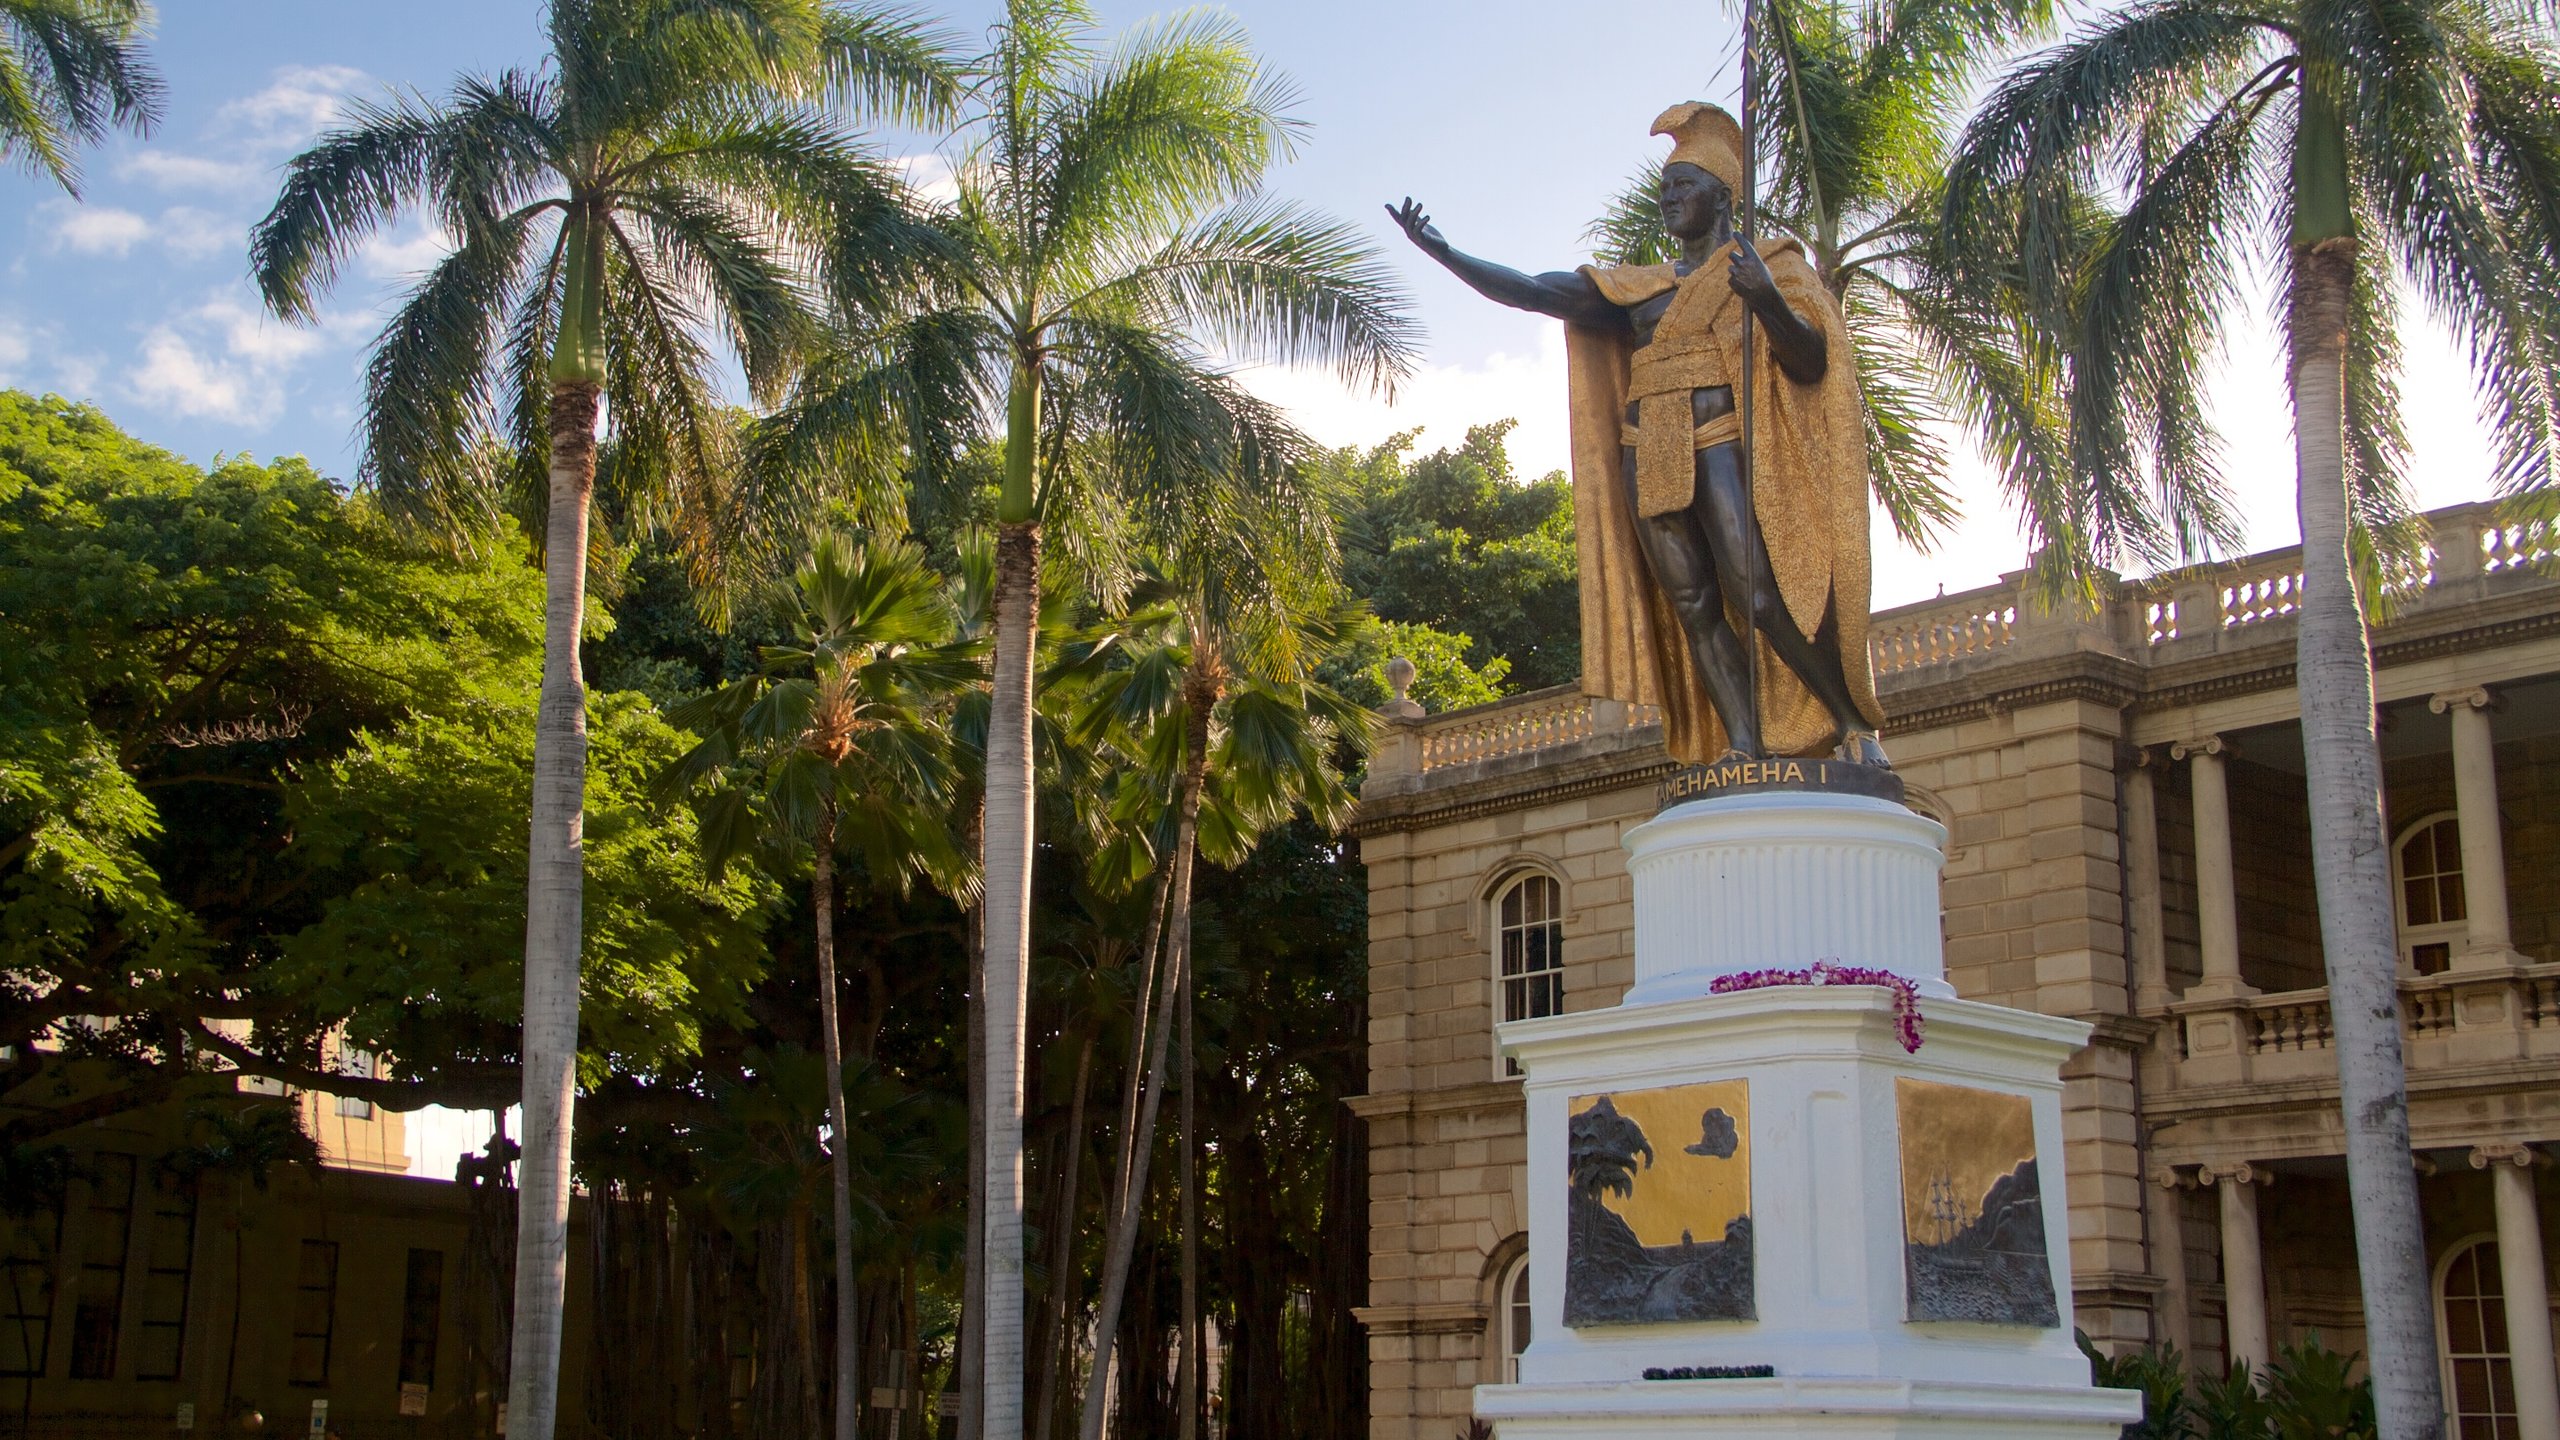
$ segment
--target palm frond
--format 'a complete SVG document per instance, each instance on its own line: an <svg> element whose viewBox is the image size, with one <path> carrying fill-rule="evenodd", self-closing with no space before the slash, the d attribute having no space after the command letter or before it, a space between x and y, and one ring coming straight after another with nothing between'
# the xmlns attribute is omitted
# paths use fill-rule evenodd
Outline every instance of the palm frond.
<svg viewBox="0 0 2560 1440"><path fill-rule="evenodd" d="M161 118L166 88L140 48L152 12L142 0L15 0L0 7L0 162L47 175L76 198L82 178L75 147L98 141L116 127L147 135Z"/></svg>
<svg viewBox="0 0 2560 1440"><path fill-rule="evenodd" d="M277 202L250 231L250 269L269 308L281 317L306 323L317 319L317 294L332 285L342 264L369 238L432 185L431 163L439 154L443 116L413 97L397 97L388 103L354 102L348 122L328 132L290 162Z"/></svg>
<svg viewBox="0 0 2560 1440"><path fill-rule="evenodd" d="M1391 397L1395 381L1410 372L1416 355L1409 310L1374 248L1349 227L1296 204L1257 199L1207 216L1124 269L1084 299L1103 305L1126 304L1160 324L1186 327L1240 358L1328 366L1349 382L1369 384Z"/></svg>

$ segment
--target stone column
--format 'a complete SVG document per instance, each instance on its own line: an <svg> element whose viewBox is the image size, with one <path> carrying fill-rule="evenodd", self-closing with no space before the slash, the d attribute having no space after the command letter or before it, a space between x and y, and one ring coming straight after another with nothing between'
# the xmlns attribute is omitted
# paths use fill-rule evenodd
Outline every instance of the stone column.
<svg viewBox="0 0 2560 1440"><path fill-rule="evenodd" d="M2432 695L2429 708L2450 717L2457 811L2462 856L2467 934L2456 964L2467 967L2525 963L2512 946L2493 742L2489 713L2492 698L2484 688L2475 688Z"/></svg>
<svg viewBox="0 0 2560 1440"><path fill-rule="evenodd" d="M2199 998L2240 996L2257 993L2241 979L2236 897L2228 793L2224 768L2227 743L2217 734L2176 743L2172 757L2189 761L2193 810L2202 976L2188 994Z"/></svg>
<svg viewBox="0 0 2560 1440"><path fill-rule="evenodd" d="M2187 1265L2183 1194L2199 1185L2195 1176L2174 1165L2157 1165L2151 1172L2152 1187L2146 1198L2150 1209L2150 1272L2162 1282L2152 1340L2175 1347L2180 1353L2193 1356L2193 1299Z"/></svg>
<svg viewBox="0 0 2560 1440"><path fill-rule="evenodd" d="M2157 1010L2176 998L2169 988L2166 967L2155 779L2159 768L2157 755L2148 750L2136 750L2124 782L2126 866L2132 931L2129 941L2136 1009Z"/></svg>
<svg viewBox="0 0 2560 1440"><path fill-rule="evenodd" d="M2527 1144L2492 1144L2471 1149L2470 1164L2492 1172L2504 1305L2520 1434L2528 1439L2560 1436L2560 1375L2555 1374L2554 1345L2542 1238L2535 1196L2533 1169L2543 1158Z"/></svg>
<svg viewBox="0 0 2560 1440"><path fill-rule="evenodd" d="M2244 1161L2222 1166L2198 1166L2198 1181L2216 1187L2220 1213L2220 1236L2228 1342L2226 1360L2248 1362L2254 1371L2263 1369L2270 1353L2269 1334L2258 1211L2257 1187L2273 1179L2269 1171Z"/></svg>

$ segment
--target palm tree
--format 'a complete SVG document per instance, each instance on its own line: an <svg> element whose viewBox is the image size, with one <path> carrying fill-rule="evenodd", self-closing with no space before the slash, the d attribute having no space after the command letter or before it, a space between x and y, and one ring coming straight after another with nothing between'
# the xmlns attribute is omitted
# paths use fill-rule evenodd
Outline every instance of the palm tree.
<svg viewBox="0 0 2560 1440"><path fill-rule="evenodd" d="M365 381L363 478L393 511L468 536L483 534L509 481L541 526L547 589L544 675L537 730L525 973L524 1138L510 1433L550 1440L555 1420L580 954L585 695L578 662L600 405L612 418L618 483L665 503L703 580L714 580L724 543L769 509L725 501L726 429L714 389L713 333L728 344L756 395L776 396L817 328L799 263L814 259L839 294L877 299L924 244L896 181L866 152L841 116L855 105L913 118L941 112L956 90L938 42L902 19L832 8L816 0L551 0L544 67L462 78L441 105L406 96L363 105L291 163L277 203L252 233L252 267L269 309L291 321L314 321L319 296L363 240L406 210L425 212L455 237L456 250L421 277L378 338ZM493 430L508 439L512 465L493 464L478 437Z"/></svg>
<svg viewBox="0 0 2560 1440"><path fill-rule="evenodd" d="M993 681L986 749L984 963L987 1142L978 1187L984 1208L985 1343L976 1357L982 1434L1009 1440L1023 1425L1022 1088L1032 841L1033 616L1045 526L1075 555L1108 560L1112 522L1124 508L1141 519L1176 506L1214 514L1238 488L1273 483L1284 425L1208 362L1201 340L1240 355L1329 363L1347 379L1388 385L1411 364L1410 324L1375 253L1345 226L1256 195L1265 173L1295 142L1287 86L1259 64L1233 20L1200 12L1143 26L1106 52L1094 47L1090 14L1078 0L1010 0L981 69L980 110L962 133L948 303L861 337L815 371L784 415L777 452L814 472L833 444L901 445L926 466L950 454L957 424L1002 407Z"/></svg>
<svg viewBox="0 0 2560 1440"><path fill-rule="evenodd" d="M1101 1434L1111 1358L1134 1250L1171 1036L1180 1034L1182 1319L1178 1396L1186 1435L1196 1421L1202 1375L1195 1157L1191 904L1196 857L1231 866L1249 854L1256 837L1302 807L1328 826L1347 819L1352 800L1337 764L1342 746L1363 751L1370 737L1370 712L1313 679L1314 667L1368 619L1364 610L1334 602L1328 552L1308 554L1324 538L1321 520L1266 513L1247 524L1182 525L1170 537L1171 574L1150 574L1126 617L1087 648L1086 666L1110 665L1091 683L1080 728L1090 742L1112 737L1132 761L1112 805L1124 828L1161 831L1147 849L1163 858L1148 941L1161 934L1166 963L1153 1023L1133 1032L1131 1085L1095 1326L1095 1361L1087 1382L1079 1434L1093 1440ZM1155 967L1142 960L1135 1015L1143 1015ZM1147 1059L1142 1102L1135 1063L1143 1037Z"/></svg>
<svg viewBox="0 0 2560 1440"><path fill-rule="evenodd" d="M1955 516L1943 436L1954 421L1985 445L2038 550L2075 545L2086 520L2079 512L2050 375L1997 276L1955 266L1939 235L1940 189L1948 157L1980 81L2004 48L2049 26L2053 0L1865 0L1849 5L1756 0L1751 102L1761 157L1758 217L1765 231L1797 240L1848 317L1863 399L1872 490L1902 540L1925 550ZM1589 231L1605 263L1652 263L1677 259L1677 245L1660 226L1654 167L1647 167ZM2208 493L2203 524L2219 538L2230 528Z"/></svg>
<svg viewBox="0 0 2560 1440"><path fill-rule="evenodd" d="M76 148L102 140L112 127L147 135L162 115L163 86L139 45L153 18L148 0L0 0L0 162L49 176L76 199L82 186Z"/></svg>
<svg viewBox="0 0 2560 1440"><path fill-rule="evenodd" d="M1985 251L2013 249L2029 300L2059 337L2072 391L2071 426L2101 443L2146 436L2155 452L2203 451L2200 382L2252 258L2283 256L2304 574L2297 668L2323 948L2331 996L2364 1309L2382 1433L2394 1440L2435 1434L2442 1422L2428 1280L2409 1143L2386 840L2365 604L2378 593L2377 566L2414 538L2400 487L2402 440L2395 402L2395 277L2406 277L2435 315L2465 335L2500 453L2498 485L2511 495L2546 487L2560 453L2560 342L2551 301L2560 288L2560 82L2547 11L2496 0L2289 0L2148 0L2109 16L2012 73L1973 122L1950 174L1944 224ZM2073 238L2087 223L2074 189L2116 188L2125 207L2086 250Z"/></svg>
<svg viewBox="0 0 2560 1440"><path fill-rule="evenodd" d="M735 767L748 773L710 793L700 827L707 860L716 873L751 844L795 855L803 843L810 848L821 1039L831 1121L836 1320L835 1440L854 1440L858 1425L859 1363L849 1144L835 948L835 864L839 846L852 847L873 877L898 886L919 877L956 893L968 886L967 862L948 826L949 761L928 706L980 677L979 646L953 638L954 620L943 586L911 543L894 540L868 545L826 532L796 574L798 643L764 648L758 672L670 710L670 719L705 735L667 776L676 785Z"/></svg>

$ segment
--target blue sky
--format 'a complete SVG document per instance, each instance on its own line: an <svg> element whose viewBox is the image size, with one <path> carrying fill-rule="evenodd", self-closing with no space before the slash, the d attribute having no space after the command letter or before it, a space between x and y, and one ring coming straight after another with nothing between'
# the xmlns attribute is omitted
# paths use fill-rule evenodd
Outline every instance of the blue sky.
<svg viewBox="0 0 2560 1440"><path fill-rule="evenodd" d="M377 238L328 299L320 325L296 330L265 320L245 279L244 232L272 200L280 164L323 127L342 100L399 85L440 94L457 72L529 62L541 53L535 0L163 0L154 52L171 86L168 119L148 141L119 137L91 156L84 204L23 175L0 177L0 384L94 399L134 433L204 461L217 452L305 455L334 475L354 468L353 406L366 343L400 284L439 253L437 236L415 223ZM1422 198L1457 245L1526 268L1562 267L1584 257L1581 229L1659 142L1643 136L1651 117L1675 99L1731 97L1730 26L1712 18L1681 34L1658 5L1243 0L1233 6L1268 59L1296 80L1311 137L1272 188L1367 226L1404 274L1427 332L1427 365L1395 408L1310 376L1251 376L1324 441L1356 444L1422 425L1426 444L1454 444L1469 422L1515 418L1514 457L1531 473L1562 465L1565 447L1561 338L1554 325L1483 303L1401 243L1379 206L1406 193ZM2230 356L2218 408L2255 548L2292 540L2289 434L2276 343L2260 302ZM2461 369L2443 336L2412 335L2412 414L2420 501L2433 506L2484 495L2482 449ZM1876 602L1890 604L1987 583L2020 563L2023 548L1979 465L1966 468L1967 523L1934 557L1879 545ZM938 7L956 32L980 35L996 7L974 2ZM1164 12L1159 4L1100 3L1109 29ZM884 134L885 152L921 155L930 139ZM1614 46L1599 35L1659 32L1663 44Z"/></svg>

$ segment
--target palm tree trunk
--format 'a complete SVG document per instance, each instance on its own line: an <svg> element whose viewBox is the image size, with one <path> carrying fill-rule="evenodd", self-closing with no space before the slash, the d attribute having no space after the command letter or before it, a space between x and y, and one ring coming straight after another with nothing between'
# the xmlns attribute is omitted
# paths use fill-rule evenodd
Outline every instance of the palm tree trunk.
<svg viewBox="0 0 2560 1440"><path fill-rule="evenodd" d="M836 804L831 794L821 798L815 842L813 897L816 925L816 961L822 1029L822 1046L833 1134L829 1154L832 1188L833 1256L836 1285L834 1440L856 1440L859 1414L860 1347L853 1252L851 1186L848 1155L849 1109L845 1095L835 956L833 847L836 825Z"/></svg>
<svg viewBox="0 0 2560 1440"><path fill-rule="evenodd" d="M1106 1241L1106 1255L1096 1320L1096 1349L1088 1380L1079 1430L1080 1440L1100 1440L1113 1350L1117 1338L1148 1169L1179 1000L1189 989L1189 914L1191 871L1206 753L1196 768L1187 754L1183 787L1178 801L1176 842L1163 893L1170 930L1165 946L1164 989L1158 996L1143 1100L1127 1135L1128 1163Z"/></svg>
<svg viewBox="0 0 2560 1440"><path fill-rule="evenodd" d="M2323 138L2342 155L2334 113L2325 115L2307 85L2299 158L2290 326L2305 594L2298 625L2297 672L2308 784L2314 874L2340 1081L2351 1205L2379 1430L2385 1440L2433 1440L2443 1425L2429 1279L2410 1142L2389 867L2370 651L2350 550L2344 459L2344 358L2357 243L2346 220L2344 159L2323 165ZM2325 216L2327 234L2304 234L2304 217Z"/></svg>
<svg viewBox="0 0 2560 1440"><path fill-rule="evenodd" d="M985 1194L980 1178L985 1171L987 1096L985 909L982 899L968 910L969 989L966 1007L967 1170L964 1223L962 1306L955 1346L952 1387L957 1393L957 1433L960 1440L983 1440L979 1420L981 1358L984 1344L985 1301ZM983 854L986 810L982 796L973 820L973 846Z"/></svg>
<svg viewBox="0 0 2560 1440"><path fill-rule="evenodd" d="M1199 1291L1198 1203L1196 1165L1196 1061L1193 1019L1193 986L1187 962L1191 952L1188 913L1176 918L1186 965L1179 1001L1179 1224L1181 1232L1180 1315L1180 1369L1177 1380L1178 1440L1198 1440L1199 1405L1204 1366Z"/></svg>
<svg viewBox="0 0 2560 1440"><path fill-rule="evenodd" d="M985 869L985 1028L987 1142L981 1179L985 1217L984 1340L979 1362L979 1423L985 1440L1023 1440L1024 1349L1023 1125L1030 890L1033 866L1032 667L1040 534L1035 521L1002 524L997 559L994 673L987 750Z"/></svg>
<svg viewBox="0 0 2560 1440"><path fill-rule="evenodd" d="M1050 1223L1053 1243L1049 1273L1050 1301L1042 1372L1033 1412L1033 1440L1049 1440L1053 1433L1058 1380L1072 1341L1067 1329L1073 1291L1074 1240L1080 1174L1085 1150L1085 1127L1091 1070L1099 1035L1089 1029L1081 1043L1061 1163L1061 1194Z"/></svg>
<svg viewBox="0 0 2560 1440"><path fill-rule="evenodd" d="M1179 1440L1197 1440L1205 1365L1199 1279L1199 1212L1197 1188L1196 1081L1193 956L1190 898L1196 846L1192 843L1205 780L1209 724L1217 698L1217 684L1205 671L1195 668L1190 679L1185 731L1185 765L1181 803L1181 839L1177 845L1175 890L1181 900L1171 919L1184 962L1180 990L1179 1222L1181 1233L1181 1367L1177 1383ZM1206 652L1206 644L1195 639L1195 646Z"/></svg>
<svg viewBox="0 0 2560 1440"><path fill-rule="evenodd" d="M549 500L545 549L545 653L534 762L523 1011L523 1123L508 1420L511 1440L552 1440L557 1414L561 1340L566 1282L570 1160L582 931L582 820L586 756L585 691L580 666L588 519L595 473L599 384L583 379L554 380L550 408Z"/></svg>

